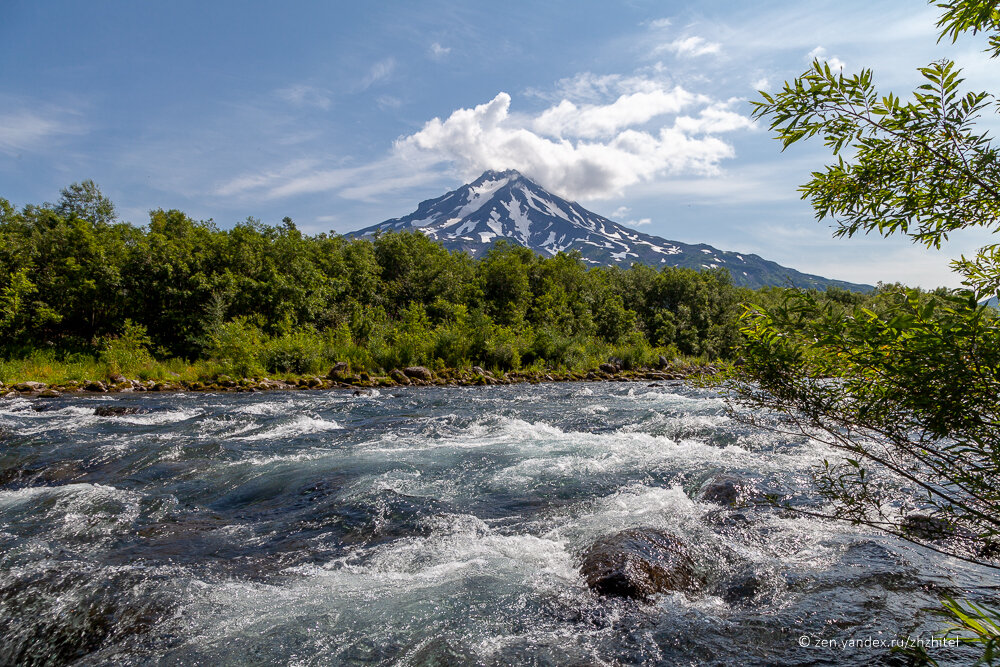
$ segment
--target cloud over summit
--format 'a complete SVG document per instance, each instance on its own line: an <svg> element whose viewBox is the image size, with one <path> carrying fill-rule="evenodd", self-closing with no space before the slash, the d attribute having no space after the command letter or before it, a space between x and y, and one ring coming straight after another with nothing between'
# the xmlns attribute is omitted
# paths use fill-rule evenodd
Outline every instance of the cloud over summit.
<svg viewBox="0 0 1000 667"><path fill-rule="evenodd" d="M393 152L402 159L451 163L471 179L486 169L515 168L550 189L573 199L596 199L620 195L630 185L667 175L703 175L717 172L721 161L734 156L733 147L716 135L750 127L751 120L729 109L734 101L718 102L676 86L669 88L644 79L632 79L629 91L606 103L575 103L565 98L535 115L511 113L512 96L502 91L487 103L454 111L447 119L433 118L420 131L396 141Z"/></svg>

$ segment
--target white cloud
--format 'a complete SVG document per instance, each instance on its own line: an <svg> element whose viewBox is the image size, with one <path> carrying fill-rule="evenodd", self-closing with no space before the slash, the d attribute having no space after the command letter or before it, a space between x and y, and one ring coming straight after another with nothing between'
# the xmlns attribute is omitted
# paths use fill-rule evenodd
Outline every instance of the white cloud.
<svg viewBox="0 0 1000 667"><path fill-rule="evenodd" d="M314 160L303 159L294 161L280 169L266 171L238 176L214 188L213 194L220 196L231 196L271 188L277 184L302 175L316 168L319 164Z"/></svg>
<svg viewBox="0 0 1000 667"><path fill-rule="evenodd" d="M754 125L751 119L733 111L729 107L740 100L734 98L723 103L717 102L701 109L697 117L685 116L678 117L675 122L675 127L685 132L693 134L698 133L715 133L730 132L742 129L753 129Z"/></svg>
<svg viewBox="0 0 1000 667"><path fill-rule="evenodd" d="M374 84L387 78L391 75L395 68L395 62L394 58L390 57L377 62L371 67L366 75L362 80L361 85L362 89L370 88Z"/></svg>
<svg viewBox="0 0 1000 667"><path fill-rule="evenodd" d="M670 90L656 90L648 92L639 92L621 96L611 104L578 106L572 102L565 100L543 112L532 124L535 131L547 136L560 137L566 135L587 138L610 137L623 128L645 123L658 116L676 112L697 102L704 102L708 99L693 94L679 87Z"/></svg>
<svg viewBox="0 0 1000 667"><path fill-rule="evenodd" d="M42 147L46 141L61 135L82 133L82 127L58 117L53 113L42 113L34 111L22 110L9 113L0 114L0 152L13 155L25 151L36 150Z"/></svg>
<svg viewBox="0 0 1000 667"><path fill-rule="evenodd" d="M652 219L647 217L638 219L634 219L628 220L627 217L631 210L628 206L621 206L609 215L610 219L617 221L626 226L631 227L641 226L651 224Z"/></svg>
<svg viewBox="0 0 1000 667"><path fill-rule="evenodd" d="M432 57L439 60L442 59L450 53L452 49L450 47L446 47L442 46L439 42L433 42L430 47L430 52Z"/></svg>
<svg viewBox="0 0 1000 667"><path fill-rule="evenodd" d="M815 60L825 61L833 71L845 69L845 64L842 60L835 56L827 56L825 47L817 46L808 53L805 58L810 63Z"/></svg>
<svg viewBox="0 0 1000 667"><path fill-rule="evenodd" d="M559 80L553 90L527 89L526 94L546 100L553 101L569 100L578 103L606 102L609 97L644 92L654 92L663 89L665 84L660 81L639 75L625 76L618 74L597 75L590 72L584 72L571 77Z"/></svg>
<svg viewBox="0 0 1000 667"><path fill-rule="evenodd" d="M375 101L381 110L399 108L402 104L402 100L396 97L389 95L381 95Z"/></svg>
<svg viewBox="0 0 1000 667"><path fill-rule="evenodd" d="M661 46L655 51L670 51L681 57L695 57L699 56L719 53L721 48L720 43L710 42L699 36L690 36L679 38L670 43Z"/></svg>
<svg viewBox="0 0 1000 667"><path fill-rule="evenodd" d="M470 109L458 109L445 120L436 118L426 123L420 131L396 142L395 151L400 157L423 156L435 161L455 164L469 178L484 170L513 168L538 181L544 186L571 198L599 198L620 195L627 186L665 175L717 173L720 161L734 156L733 147L711 133L731 131L746 126L733 121L726 112L709 104L695 117L649 131L626 126L650 120L649 112L639 113L617 101L602 107L575 108L565 101L545 111L536 118L510 116L510 95L502 92L489 102ZM710 102L705 98L676 89L665 93L661 101L671 99L672 109ZM538 134L538 126L549 127L557 117L560 134L552 138Z"/></svg>
<svg viewBox="0 0 1000 667"><path fill-rule="evenodd" d="M589 100L577 102L564 98L535 113L511 113L511 96L503 91L486 103L453 111L448 117L428 120L418 132L399 138L384 158L358 167L329 166L330 160L292 162L283 168L241 175L215 188L218 196L245 196L268 200L331 190L342 197L368 200L384 193L436 181L445 172L470 180L486 169L516 169L550 189L573 199L597 199L620 195L628 187L665 178L707 177L719 174L721 162L734 156L734 149L721 135L751 128L750 120L732 109L738 100L719 101L651 77L584 74L559 84ZM647 224L645 218L628 224Z"/></svg>
<svg viewBox="0 0 1000 667"><path fill-rule="evenodd" d="M660 19L652 20L645 24L646 25L653 29L663 29L669 27L672 23L671 19L665 18Z"/></svg>
<svg viewBox="0 0 1000 667"><path fill-rule="evenodd" d="M276 95L281 99L294 106L303 107L313 107L325 110L330 108L331 104L331 100L329 92L325 90L311 86L302 84L296 84L276 91Z"/></svg>

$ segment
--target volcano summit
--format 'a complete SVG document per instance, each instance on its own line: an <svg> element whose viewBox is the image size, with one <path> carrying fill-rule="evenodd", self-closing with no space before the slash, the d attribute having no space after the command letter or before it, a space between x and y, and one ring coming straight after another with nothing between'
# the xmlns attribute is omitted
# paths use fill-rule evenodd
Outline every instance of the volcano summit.
<svg viewBox="0 0 1000 667"><path fill-rule="evenodd" d="M561 252L579 251L584 261L591 265L621 265L625 267L637 262L655 267L672 266L700 269L727 268L734 284L753 288L770 285L823 288L833 286L859 291L869 291L871 287L803 273L752 254L723 251L705 244L692 245L668 240L631 229L550 193L515 170L499 171L489 170L474 181L435 199L421 202L415 212L403 217L392 219L352 233L360 237L388 231L419 231L450 249L464 251L475 257L484 255L492 245L502 239L528 248L543 256L551 256Z"/></svg>

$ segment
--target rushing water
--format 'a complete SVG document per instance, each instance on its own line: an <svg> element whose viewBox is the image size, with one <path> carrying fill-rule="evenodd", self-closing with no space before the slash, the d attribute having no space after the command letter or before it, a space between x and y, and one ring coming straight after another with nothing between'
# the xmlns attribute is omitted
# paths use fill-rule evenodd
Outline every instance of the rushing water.
<svg viewBox="0 0 1000 667"><path fill-rule="evenodd" d="M702 482L719 471L738 475L762 492L788 493L799 506L820 505L810 486L810 469L829 453L816 443L750 430L726 419L721 401L709 391L680 386L610 383L466 388L420 388L355 396L348 392L287 392L260 394L142 394L0 401L0 664L554 664L892 664L887 647L817 647L820 640L888 642L904 634L927 637L935 621L923 611L943 593L974 594L997 582L982 570L855 527L764 509L731 513L691 499ZM688 541L709 584L701 594L667 594L646 602L598 598L578 575L579 556L594 540L630 527L664 528ZM98 418L95 406L139 406L143 414ZM962 654L939 654L959 663Z"/></svg>

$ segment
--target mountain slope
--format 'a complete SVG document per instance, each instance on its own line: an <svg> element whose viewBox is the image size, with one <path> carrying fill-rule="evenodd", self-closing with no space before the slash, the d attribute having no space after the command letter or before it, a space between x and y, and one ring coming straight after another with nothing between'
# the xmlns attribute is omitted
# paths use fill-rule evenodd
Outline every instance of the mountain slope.
<svg viewBox="0 0 1000 667"><path fill-rule="evenodd" d="M805 288L835 286L857 291L869 291L872 287L805 274L751 254L722 251L706 244L690 245L642 233L626 227L548 192L516 171L487 171L475 181L437 198L421 202L416 211L404 217L392 219L352 233L356 237L380 232L418 230L450 249L464 251L480 257L500 238L527 247L544 256L554 255L561 251L579 251L585 262L594 265L630 265L635 262L655 266L675 266L699 269L723 267L728 269L735 284L750 287L770 285L792 285Z"/></svg>

